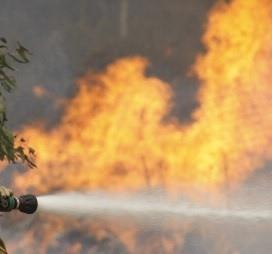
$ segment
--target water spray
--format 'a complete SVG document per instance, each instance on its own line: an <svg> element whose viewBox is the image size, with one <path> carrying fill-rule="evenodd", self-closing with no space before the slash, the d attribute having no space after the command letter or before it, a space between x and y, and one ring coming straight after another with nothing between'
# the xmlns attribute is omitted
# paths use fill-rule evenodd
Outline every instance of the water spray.
<svg viewBox="0 0 272 254"><path fill-rule="evenodd" d="M246 221L271 220L272 218L271 207L264 209L260 207L253 206L243 207L240 203L226 208L214 207L207 205L198 205L188 201L180 200L172 203L169 199L154 195L152 196L147 195L133 196L111 195L107 193L79 193L73 192L71 193L60 193L38 197L39 207L39 211L44 212L62 215L63 214L69 215L75 217L83 217L90 218L90 216L117 217L121 217L126 216L143 219L160 219L174 217L183 220L187 218L196 218L203 219L224 220L226 219L231 220Z"/></svg>
<svg viewBox="0 0 272 254"><path fill-rule="evenodd" d="M38 206L38 202L36 196L29 194L28 195L24 195L19 197L14 196L6 197L1 197L0 200L0 212L9 212L13 210L18 210L24 213L28 214L32 214L37 210Z"/></svg>

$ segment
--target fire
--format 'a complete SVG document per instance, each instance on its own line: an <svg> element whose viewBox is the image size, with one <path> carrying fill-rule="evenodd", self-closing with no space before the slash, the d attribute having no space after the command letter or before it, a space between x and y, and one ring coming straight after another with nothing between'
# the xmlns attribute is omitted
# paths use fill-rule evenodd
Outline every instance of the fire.
<svg viewBox="0 0 272 254"><path fill-rule="evenodd" d="M192 126L182 126L176 119L164 120L171 108L171 87L157 78L144 76L148 61L139 57L120 59L109 66L104 73L96 74L89 73L78 81L79 87L78 94L71 101L59 126L49 132L35 127L25 129L22 135L33 140L33 146L39 151L38 156L39 169L29 171L25 174L17 177L15 183L18 188L25 188L26 179L33 179L27 186L43 193L53 190L74 189L88 189L101 188L114 191L129 190L138 190L157 187L180 189L189 186L215 187L224 182L225 173L222 168L223 155L224 147L229 148L225 141L233 139L233 132L229 131L230 127L225 125L218 119L212 118L211 120L200 117Z"/></svg>
<svg viewBox="0 0 272 254"><path fill-rule="evenodd" d="M194 113L194 123L188 126L183 125L173 118L165 120L173 104L171 86L155 77L146 76L147 61L143 58L134 57L117 60L101 73L88 73L78 81L78 93L70 102L60 123L55 129L48 131L35 127L27 127L22 134L30 139L39 154L38 160L39 169L26 172L16 178L15 185L19 188L30 187L43 193L61 189L93 189L100 188L112 190L139 190L145 188L163 187L168 190L181 190L192 187L210 189L221 187L228 181L232 184L239 182L247 177L251 171L261 166L271 155L269 147L272 134L270 81L271 19L269 1L245 1L239 0L228 5L222 3L215 8L209 17L208 30L204 37L204 42L207 46L208 52L198 57L194 70L203 83L199 93L200 108ZM32 179L31 183L25 179Z"/></svg>
<svg viewBox="0 0 272 254"><path fill-rule="evenodd" d="M232 181L245 179L251 171L263 165L266 160L271 159L271 130L272 124L271 113L271 82L270 71L272 62L271 55L272 48L271 43L272 39L270 31L272 18L271 14L272 2L264 0L260 1L254 0L247 1L237 0L227 4L218 4L209 18L209 28L203 38L208 51L205 55L199 57L195 69L199 78L203 81L199 96L202 106L194 115L200 124L209 125L210 132L213 140L209 145L214 144L214 153L218 159L222 161L222 156L215 150L223 152L228 171L228 176Z"/></svg>
<svg viewBox="0 0 272 254"><path fill-rule="evenodd" d="M78 80L78 91L68 104L63 117L58 126L50 130L35 126L26 126L21 135L29 139L37 152L38 169L17 174L14 185L17 190L30 189L40 193L46 193L61 190L89 190L102 189L112 191L139 191L144 189L161 188L171 193L190 192L197 190L219 190L227 186L235 186L243 181L255 170L263 166L266 161L272 158L271 142L272 138L272 95L270 70L272 66L271 54L272 50L272 2L268 0L235 0L227 4L221 1L210 13L208 21L208 28L203 38L207 52L199 56L194 67L194 72L201 81L201 87L198 94L199 107L193 114L194 122L188 125L180 123L176 118L169 116L173 102L171 86L157 78L146 74L147 60L141 57L130 57L117 60L100 73L89 72Z"/></svg>

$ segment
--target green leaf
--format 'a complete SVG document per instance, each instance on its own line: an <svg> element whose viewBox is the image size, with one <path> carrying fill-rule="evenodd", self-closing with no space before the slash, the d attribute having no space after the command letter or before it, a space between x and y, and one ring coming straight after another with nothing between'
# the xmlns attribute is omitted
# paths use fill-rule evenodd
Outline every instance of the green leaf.
<svg viewBox="0 0 272 254"><path fill-rule="evenodd" d="M7 68L11 70L16 70L14 68L10 66L7 62L6 57L5 55L0 55L0 68Z"/></svg>
<svg viewBox="0 0 272 254"><path fill-rule="evenodd" d="M9 56L15 61L19 63L28 63L29 61L28 56L31 55L31 54L28 49L27 49L24 47L18 42L18 48L16 50L18 56L14 55L15 54L8 53Z"/></svg>

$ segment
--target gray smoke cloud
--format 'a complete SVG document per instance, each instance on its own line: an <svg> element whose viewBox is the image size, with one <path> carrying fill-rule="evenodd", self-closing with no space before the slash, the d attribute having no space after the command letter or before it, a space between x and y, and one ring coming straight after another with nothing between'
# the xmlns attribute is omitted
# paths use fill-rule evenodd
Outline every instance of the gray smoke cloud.
<svg viewBox="0 0 272 254"><path fill-rule="evenodd" d="M152 65L151 72L172 83L176 92L176 105L174 112L184 120L188 119L192 108L196 106L194 97L197 86L195 81L187 78L186 72L194 60L195 56L201 49L200 39L202 34L207 12L216 0L197 0L187 1L173 0L169 1L161 0L146 0L127 1L126 36L122 35L122 26L121 22L124 0L77 0L58 0L54 1L32 0L23 1L17 0L1 0L0 19L0 34L13 43L19 40L24 45L33 53L30 64L20 68L17 74L18 86L16 93L9 97L9 123L12 127L17 128L36 119L45 119L49 122L55 123L58 119L61 109L56 109L49 98L37 99L32 93L32 86L42 86L58 97L71 97L75 91L74 80L90 68L99 70L118 57L133 55L141 55L150 59Z"/></svg>

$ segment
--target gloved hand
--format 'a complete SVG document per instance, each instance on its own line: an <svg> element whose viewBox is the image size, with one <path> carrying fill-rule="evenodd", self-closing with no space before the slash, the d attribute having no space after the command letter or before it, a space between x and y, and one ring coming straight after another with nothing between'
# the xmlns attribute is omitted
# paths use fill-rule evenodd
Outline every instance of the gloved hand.
<svg viewBox="0 0 272 254"><path fill-rule="evenodd" d="M0 196L3 197L8 197L13 196L13 194L11 190L3 186L0 186Z"/></svg>

